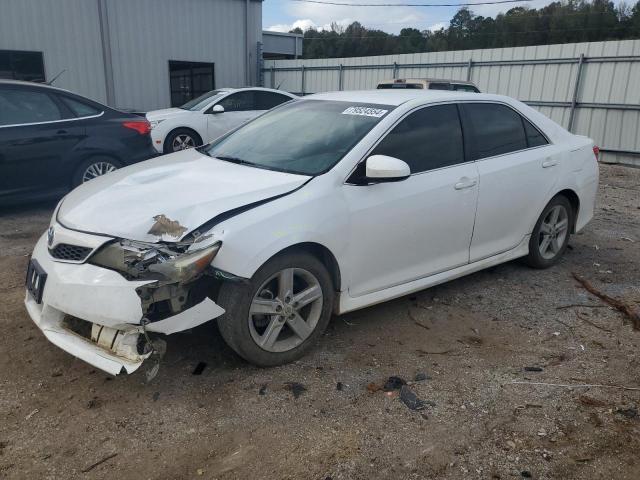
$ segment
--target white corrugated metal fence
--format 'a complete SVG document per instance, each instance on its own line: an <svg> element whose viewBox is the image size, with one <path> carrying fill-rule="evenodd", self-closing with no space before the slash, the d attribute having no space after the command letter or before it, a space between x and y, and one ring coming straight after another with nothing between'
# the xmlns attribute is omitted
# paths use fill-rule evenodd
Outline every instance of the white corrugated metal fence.
<svg viewBox="0 0 640 480"><path fill-rule="evenodd" d="M264 86L305 94L325 91L366 89L375 88L379 81L392 78L444 78L473 81L484 92L508 95L536 107L543 113L573 132L591 137L603 148L602 161L640 165L640 40L617 41L476 50L437 52L383 56L329 59L275 60L264 62Z"/></svg>

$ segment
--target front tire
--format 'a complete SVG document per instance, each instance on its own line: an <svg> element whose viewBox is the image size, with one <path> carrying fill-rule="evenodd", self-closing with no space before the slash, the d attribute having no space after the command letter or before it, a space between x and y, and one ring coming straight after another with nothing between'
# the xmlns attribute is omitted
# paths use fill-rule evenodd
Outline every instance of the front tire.
<svg viewBox="0 0 640 480"><path fill-rule="evenodd" d="M529 253L526 259L527 264L534 268L544 269L556 264L564 253L567 247L571 232L574 214L571 204L565 196L557 195L547 205L540 216L533 230L529 243Z"/></svg>
<svg viewBox="0 0 640 480"><path fill-rule="evenodd" d="M186 128L179 128L172 131L166 138L163 148L165 154L171 153L203 145L201 137L193 130Z"/></svg>
<svg viewBox="0 0 640 480"><path fill-rule="evenodd" d="M227 344L247 361L257 366L266 367L289 363L303 356L313 345L324 331L330 319L334 298L333 285L328 271L320 261L308 254L295 252L276 256L263 265L246 284L235 282L225 282L219 291L218 302L225 310L225 314L218 319L219 330Z"/></svg>

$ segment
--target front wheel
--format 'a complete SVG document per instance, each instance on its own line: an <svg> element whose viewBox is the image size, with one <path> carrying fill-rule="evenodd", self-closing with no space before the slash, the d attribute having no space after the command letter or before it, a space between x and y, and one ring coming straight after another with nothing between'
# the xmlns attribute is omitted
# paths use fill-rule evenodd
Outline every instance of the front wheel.
<svg viewBox="0 0 640 480"><path fill-rule="evenodd" d="M186 128L180 128L171 132L166 138L164 146L164 153L171 153L191 148L202 145L202 140L198 134L191 130Z"/></svg>
<svg viewBox="0 0 640 480"><path fill-rule="evenodd" d="M571 231L571 227L573 220L573 210L569 201L565 196L558 195L549 202L543 211L536 224L529 242L529 253L525 261L531 266L535 268L547 268L557 263L565 251L567 247Z"/></svg>
<svg viewBox="0 0 640 480"><path fill-rule="evenodd" d="M303 253L291 253L274 257L259 269L247 284L228 282L222 285L217 302L225 309L225 314L217 320L219 329L227 344L246 360L255 365L265 367L289 363L303 356L321 335L329 322L333 305L334 294L331 278L324 265L313 256Z"/></svg>

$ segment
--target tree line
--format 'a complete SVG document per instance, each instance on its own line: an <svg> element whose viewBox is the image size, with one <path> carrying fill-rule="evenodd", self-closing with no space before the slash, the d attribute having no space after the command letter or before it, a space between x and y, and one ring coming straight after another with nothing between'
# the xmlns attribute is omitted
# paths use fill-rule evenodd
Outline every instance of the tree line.
<svg viewBox="0 0 640 480"><path fill-rule="evenodd" d="M623 3L617 6L612 2L603 0L581 1L570 0L566 2L555 2L539 9L516 7L493 18L474 15L472 11L466 7L461 8L451 20L449 26L435 31L403 28L398 35L364 27L357 21L344 28L334 24L330 30L309 29L303 32L299 27L290 32L304 34L303 49L303 58L328 58L396 54L438 51L554 44L640 38L640 0L633 7Z"/></svg>

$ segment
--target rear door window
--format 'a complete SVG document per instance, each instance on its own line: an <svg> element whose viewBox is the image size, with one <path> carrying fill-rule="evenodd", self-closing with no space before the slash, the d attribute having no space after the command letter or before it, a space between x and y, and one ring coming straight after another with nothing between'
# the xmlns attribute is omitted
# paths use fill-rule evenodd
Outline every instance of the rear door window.
<svg viewBox="0 0 640 480"><path fill-rule="evenodd" d="M528 145L531 149L531 147L536 147L548 144L548 142L542 133L527 120L528 119L523 118L523 121L527 138Z"/></svg>
<svg viewBox="0 0 640 480"><path fill-rule="evenodd" d="M102 111L89 104L73 98L62 95L58 96L70 110L78 117L85 117L89 116L98 115Z"/></svg>
<svg viewBox="0 0 640 480"><path fill-rule="evenodd" d="M423 108L409 115L404 119L377 145L372 154L385 155L401 159L409 165L412 174L463 163L464 159L464 153L462 131L457 106L452 104L446 104Z"/></svg>
<svg viewBox="0 0 640 480"><path fill-rule="evenodd" d="M230 95L221 100L218 104L225 108L225 112L229 112L246 111L257 110L254 97L254 91L241 91Z"/></svg>
<svg viewBox="0 0 640 480"><path fill-rule="evenodd" d="M292 99L288 96L273 92L255 91L254 96L256 106L256 110L268 110Z"/></svg>
<svg viewBox="0 0 640 480"><path fill-rule="evenodd" d="M46 92L35 91L20 89L0 89L0 125L12 125L47 122L59 120L63 119L63 115L54 100Z"/></svg>
<svg viewBox="0 0 640 480"><path fill-rule="evenodd" d="M520 115L512 109L504 105L488 103L467 103L462 105L465 121L465 133L467 137L467 143L472 160L480 159L522 150L527 148L527 139L522 119Z"/></svg>

